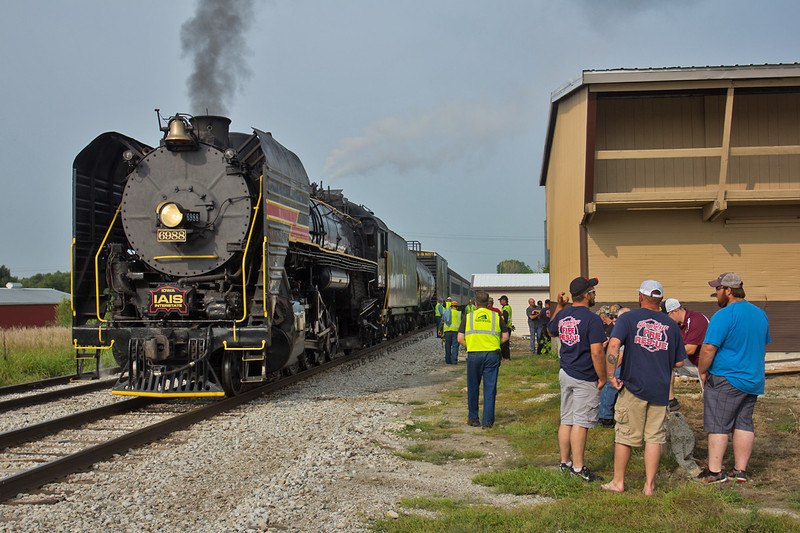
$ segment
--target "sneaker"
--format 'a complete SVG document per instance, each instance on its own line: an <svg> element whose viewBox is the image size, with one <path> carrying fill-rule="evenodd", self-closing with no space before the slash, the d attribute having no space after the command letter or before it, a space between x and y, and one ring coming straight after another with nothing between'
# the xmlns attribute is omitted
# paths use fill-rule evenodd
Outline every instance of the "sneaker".
<svg viewBox="0 0 800 533"><path fill-rule="evenodd" d="M467 423L470 426L476 427L481 425L480 422L471 420L468 420Z"/></svg>
<svg viewBox="0 0 800 533"><path fill-rule="evenodd" d="M727 481L728 476L720 471L721 472L711 472L707 466L693 479L698 482L710 484L721 483Z"/></svg>
<svg viewBox="0 0 800 533"><path fill-rule="evenodd" d="M678 398L674 398L670 400L669 401L669 405L668 407L670 412L672 412L676 411L680 409L681 405L677 399Z"/></svg>
<svg viewBox="0 0 800 533"><path fill-rule="evenodd" d="M575 471L574 468L570 468L570 474L574 476L578 476L582 478L587 481L591 482L597 480L603 481L602 477L592 472L584 465L580 471Z"/></svg>
<svg viewBox="0 0 800 533"><path fill-rule="evenodd" d="M567 473L571 471L572 469L572 462L570 461L565 463L563 462L560 463L560 469L563 473Z"/></svg>
<svg viewBox="0 0 800 533"><path fill-rule="evenodd" d="M747 482L747 472L744 470L739 470L733 469L727 475L728 479L734 480L738 482Z"/></svg>

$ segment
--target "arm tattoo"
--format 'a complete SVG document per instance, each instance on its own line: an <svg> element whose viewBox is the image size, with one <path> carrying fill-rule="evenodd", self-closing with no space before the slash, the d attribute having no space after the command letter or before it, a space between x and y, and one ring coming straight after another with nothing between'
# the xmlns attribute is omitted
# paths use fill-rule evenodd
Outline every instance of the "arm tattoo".
<svg viewBox="0 0 800 533"><path fill-rule="evenodd" d="M607 361L609 364L616 365L618 361L618 354L610 353L610 351L607 355Z"/></svg>

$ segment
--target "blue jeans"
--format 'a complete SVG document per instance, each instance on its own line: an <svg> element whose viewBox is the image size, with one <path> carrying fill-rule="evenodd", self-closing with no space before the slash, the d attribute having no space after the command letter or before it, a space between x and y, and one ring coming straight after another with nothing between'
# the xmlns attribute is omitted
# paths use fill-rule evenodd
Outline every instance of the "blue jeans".
<svg viewBox="0 0 800 533"><path fill-rule="evenodd" d="M617 398L618 390L611 386L610 382L606 382L601 391L601 396L598 417L601 419L614 419L614 406ZM618 379L620 376L621 366L615 370L615 375Z"/></svg>
<svg viewBox="0 0 800 533"><path fill-rule="evenodd" d="M445 359L446 364L457 364L458 358L459 343L457 341L458 331L444 331Z"/></svg>
<svg viewBox="0 0 800 533"><path fill-rule="evenodd" d="M483 415L481 423L484 427L493 425L495 417L495 407L497 380L500 363L500 351L476 351L467 353L468 414L468 419L472 421L479 421L479 398L481 381L483 378Z"/></svg>
<svg viewBox="0 0 800 533"><path fill-rule="evenodd" d="M435 320L437 335L442 321L442 317L440 316L435 316Z"/></svg>
<svg viewBox="0 0 800 533"><path fill-rule="evenodd" d="M541 324L534 325L529 323L530 339L530 349L532 353L536 352L539 340L541 336L542 328Z"/></svg>

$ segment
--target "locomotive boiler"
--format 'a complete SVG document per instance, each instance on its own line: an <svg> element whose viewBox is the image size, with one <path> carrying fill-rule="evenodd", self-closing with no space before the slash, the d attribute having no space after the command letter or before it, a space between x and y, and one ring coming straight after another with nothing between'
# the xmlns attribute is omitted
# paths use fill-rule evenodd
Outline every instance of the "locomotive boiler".
<svg viewBox="0 0 800 533"><path fill-rule="evenodd" d="M404 241L367 208L350 202L341 192L311 183L299 158L267 133L254 128L252 133L230 132L228 117L176 115L164 120L158 115L162 138L156 148L115 132L101 134L80 152L73 164L73 232L72 265L73 343L79 357L91 357L108 350L123 370L113 390L115 394L157 396L233 396L255 385L329 361L339 352L359 348L431 323L436 288L434 278Z"/></svg>

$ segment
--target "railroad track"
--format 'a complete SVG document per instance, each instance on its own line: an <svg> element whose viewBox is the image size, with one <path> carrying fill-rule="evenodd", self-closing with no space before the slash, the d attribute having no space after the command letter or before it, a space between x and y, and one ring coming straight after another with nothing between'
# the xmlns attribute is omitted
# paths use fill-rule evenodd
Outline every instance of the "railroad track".
<svg viewBox="0 0 800 533"><path fill-rule="evenodd" d="M0 469L5 465L6 476L0 479L0 501L5 501L71 474L82 471L101 461L162 438L169 434L252 401L265 394L276 391L349 362L368 357L387 351L394 351L431 334L432 328L411 333L337 358L329 362L305 371L262 386L237 396L197 406L198 400L173 401L165 402L150 398L135 398L0 434ZM35 440L45 436L48 440Z"/></svg>
<svg viewBox="0 0 800 533"><path fill-rule="evenodd" d="M3 396L20 393L24 393L40 389L69 384L75 380L76 376L72 375L61 376L0 387L0 396ZM121 370L120 366L101 370L101 378L118 374Z"/></svg>

